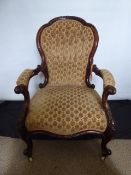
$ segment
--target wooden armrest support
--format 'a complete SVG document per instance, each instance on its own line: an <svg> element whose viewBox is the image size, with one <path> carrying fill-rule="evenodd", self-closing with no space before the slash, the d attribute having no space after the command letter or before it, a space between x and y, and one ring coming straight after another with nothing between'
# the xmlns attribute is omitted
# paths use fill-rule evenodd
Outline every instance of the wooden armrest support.
<svg viewBox="0 0 131 175"><path fill-rule="evenodd" d="M112 82L114 82L110 84L106 83L105 84L103 83L104 84L103 88L102 101L103 108L105 109L105 113L106 113L108 117L107 118L108 123L109 123L108 127L109 127L107 130L107 132L110 127L112 128L112 132L116 130L116 125L112 117L112 116L109 105L108 106L108 102L107 99L108 101L108 96L111 95L117 94L116 93L116 89L113 85L112 87L112 84L115 84L114 77ZM103 81L104 83L105 79L103 77L102 71L99 69L98 69L96 65L93 65L93 72L104 80ZM113 77L111 74L111 78ZM110 72L109 75L110 77ZM107 80L106 82L108 82Z"/></svg>
<svg viewBox="0 0 131 175"><path fill-rule="evenodd" d="M24 102L25 116L27 114L29 107L30 101L30 97L29 93L28 88L27 86L21 84L21 85L16 86L14 90L16 94L22 94L24 97Z"/></svg>
<svg viewBox="0 0 131 175"><path fill-rule="evenodd" d="M25 113L25 117L29 109L30 99L30 95L28 89L28 85L31 78L36 75L40 72L43 72L44 74L44 68L42 66L38 65L36 69L32 70L30 70L30 73L28 77L27 75L26 83L23 83L23 81L19 81L18 80L17 85L14 90L16 94L22 94L24 97L24 101L25 103L24 102L25 107L24 105ZM46 78L45 79L46 82L42 83L44 84L40 83L39 86L40 88L44 87L46 84L47 83L47 78ZM45 78L46 76L45 74Z"/></svg>
<svg viewBox="0 0 131 175"><path fill-rule="evenodd" d="M113 83L112 82L110 86L110 84L104 84L103 92L102 97L102 102L104 106L104 107L108 108L107 100L109 95L113 95L116 94L116 88L113 86L111 85L116 83L114 83L114 79L113 80L112 79ZM103 75L101 70L95 65L93 65L93 72L97 75L103 79L104 82L104 80ZM111 80L113 76L111 74Z"/></svg>
<svg viewBox="0 0 131 175"><path fill-rule="evenodd" d="M36 69L32 70L33 69L27 69L22 72L18 78L16 83L17 85L17 86L22 84L28 87L29 81L32 77L36 75L43 70L42 69L42 68L39 64Z"/></svg>

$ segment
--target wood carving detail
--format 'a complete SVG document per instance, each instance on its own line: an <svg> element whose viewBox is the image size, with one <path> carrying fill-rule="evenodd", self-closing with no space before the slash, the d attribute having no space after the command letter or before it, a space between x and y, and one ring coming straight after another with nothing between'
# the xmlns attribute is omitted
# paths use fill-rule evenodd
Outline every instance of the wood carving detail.
<svg viewBox="0 0 131 175"><path fill-rule="evenodd" d="M107 121L108 123L106 131L103 133L102 138L101 146L102 150L102 155L105 157L109 155L111 155L111 150L106 147L108 146L106 146L109 141L111 140L115 133L116 129L116 124L113 118L112 117L111 111L109 106L108 103L108 97L109 95L113 95L117 92L116 91L115 87L108 85L104 88L102 96L102 101L103 107L105 111L107 117ZM93 65L93 72L97 75L102 78L102 75L100 69L97 69L99 68L95 65Z"/></svg>
<svg viewBox="0 0 131 175"><path fill-rule="evenodd" d="M116 129L116 125L112 117L110 109L107 100L109 95L113 95L117 92L116 91L115 87L109 85L104 88L102 98L102 102L107 118L108 125L106 131L103 133L98 132L94 131L87 131L68 136L63 137L65 136L56 135L52 133L49 133L44 131L28 132L25 126L25 123L26 117L28 113L30 102L30 97L28 89L28 88L29 87L22 84L20 85L15 87L15 90L14 90L16 94L23 94L24 98L24 115L21 119L19 123L19 130L21 134L21 138L24 140L27 145L27 149L23 152L26 156L31 157L32 155L32 147L33 149L32 141L31 137L35 134L46 134L51 135L55 137L66 138L71 138L87 134L96 134L102 137L102 141L101 145L102 151L102 155L105 157L111 154L111 152L106 146L106 145L111 139L114 134ZM97 67L96 65L93 65L93 58L98 45L99 37L96 29L93 25L88 23L82 19L77 17L69 16L63 16L55 18L48 23L42 26L38 31L36 41L38 50L42 59L42 61L41 65L38 65L36 69L33 70L33 73L29 80L40 72L44 73L45 79L44 83L40 83L39 86L41 88L45 87L47 85L49 77L48 72L48 68L46 64L46 59L40 43L40 39L42 31L42 30L51 25L58 20L71 19L76 20L82 23L83 25L91 27L92 30L94 35L94 43L91 52L89 56L89 60L86 71L85 79L86 85L90 88L95 88L95 85L90 83L90 76L92 72L91 71L95 72L94 73L102 78L101 72Z"/></svg>

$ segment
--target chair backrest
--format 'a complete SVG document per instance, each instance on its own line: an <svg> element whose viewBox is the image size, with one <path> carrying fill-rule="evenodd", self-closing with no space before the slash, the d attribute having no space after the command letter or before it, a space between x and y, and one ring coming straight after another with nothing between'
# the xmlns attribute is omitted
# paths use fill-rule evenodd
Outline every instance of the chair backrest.
<svg viewBox="0 0 131 175"><path fill-rule="evenodd" d="M49 78L48 80L48 84L52 86L71 85L85 85L85 80L90 77L91 66L93 62L93 57L97 47L98 43L98 34L96 28L91 24L78 17L67 16L65 17L59 17L55 18L48 23L42 26L39 30L37 34L37 46L39 51L42 58L43 63L47 65L48 74Z"/></svg>

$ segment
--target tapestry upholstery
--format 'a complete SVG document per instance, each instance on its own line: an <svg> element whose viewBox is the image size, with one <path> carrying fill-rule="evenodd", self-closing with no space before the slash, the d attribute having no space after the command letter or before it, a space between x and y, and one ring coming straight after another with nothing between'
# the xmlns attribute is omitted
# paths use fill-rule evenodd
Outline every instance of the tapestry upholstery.
<svg viewBox="0 0 131 175"><path fill-rule="evenodd" d="M86 71L86 67L88 63L90 54L94 43L94 35L91 27L83 25L83 24L76 20L70 19L59 20L46 27L41 31L40 40L40 44L44 53L45 61L47 66L48 72L48 84L43 88L38 90L30 101L29 109L28 113L26 117L25 125L28 131L45 131L56 134L61 135L70 135L86 131L90 131L105 132L107 125L107 120L105 112L103 107L101 98L95 90L87 87L85 81ZM33 70L27 68L19 77L17 81L17 85L22 85L28 86L29 79L33 74ZM115 86L115 82L113 77L111 73L105 69L101 69L100 71L104 84L104 88L108 85Z"/></svg>
<svg viewBox="0 0 131 175"><path fill-rule="evenodd" d="M20 75L17 80L16 84L18 85L23 84L23 85L28 86L28 84L29 80L33 73L33 70L31 69L25 69Z"/></svg>
<svg viewBox="0 0 131 175"><path fill-rule="evenodd" d="M110 85L114 87L115 87L115 81L113 76L110 71L109 71L105 69L101 69L100 71L103 79L103 84L105 88L107 86Z"/></svg>
<svg viewBox="0 0 131 175"><path fill-rule="evenodd" d="M100 97L94 89L88 88L85 86L47 86L44 88L39 90L34 96L31 100L29 112L26 119L26 127L28 131L31 131L42 130L50 132L61 135L68 135L77 133L83 131L90 130L104 132L107 126L107 121L106 116L104 110L102 106L101 98Z"/></svg>
<svg viewBox="0 0 131 175"><path fill-rule="evenodd" d="M67 19L63 20L59 20L55 22L51 25L42 30L41 37L41 38L40 42L46 58L47 67L48 67L49 80L48 85L52 86L75 85L85 85L86 66L88 62L89 55L91 51L94 41L94 36L91 28L86 26L75 20L71 19Z"/></svg>

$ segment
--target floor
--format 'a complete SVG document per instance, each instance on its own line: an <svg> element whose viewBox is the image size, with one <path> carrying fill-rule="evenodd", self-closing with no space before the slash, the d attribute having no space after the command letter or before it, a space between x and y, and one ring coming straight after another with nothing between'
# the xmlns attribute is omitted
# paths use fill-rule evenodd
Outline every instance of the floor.
<svg viewBox="0 0 131 175"><path fill-rule="evenodd" d="M21 140L17 138L13 138L5 137L0 136L0 175L68 175L73 175L71 174L78 175L131 175L131 140L124 140L120 139L112 140L108 146L113 150L113 154L104 161L100 160L100 141L96 139L90 140L71 141L49 140L34 140L33 162L29 162L27 158L22 154L22 150L24 149L25 145Z"/></svg>

